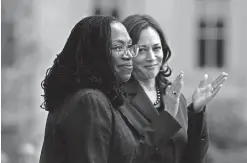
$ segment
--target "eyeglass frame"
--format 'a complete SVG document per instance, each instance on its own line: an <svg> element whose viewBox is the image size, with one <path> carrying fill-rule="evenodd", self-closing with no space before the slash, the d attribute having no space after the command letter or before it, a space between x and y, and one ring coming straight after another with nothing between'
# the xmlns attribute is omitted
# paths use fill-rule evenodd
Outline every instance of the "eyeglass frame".
<svg viewBox="0 0 247 163"><path fill-rule="evenodd" d="M132 57L136 57L138 54L140 47L140 46L136 44L134 45L126 45L128 46L124 45L118 45L115 47L110 47L110 50L114 50L118 52L118 55L121 51L123 53L119 54L122 56L127 53L127 49L129 52L132 56ZM138 50L135 54L135 55L132 54L131 49L135 47L139 49ZM120 46L124 48L123 51L118 50L116 49L120 47ZM132 47L129 47L130 46Z"/></svg>

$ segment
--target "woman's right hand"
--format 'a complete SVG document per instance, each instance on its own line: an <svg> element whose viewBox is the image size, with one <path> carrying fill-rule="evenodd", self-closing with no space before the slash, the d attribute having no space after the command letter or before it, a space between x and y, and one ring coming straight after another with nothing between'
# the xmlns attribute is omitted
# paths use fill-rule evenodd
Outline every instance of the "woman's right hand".
<svg viewBox="0 0 247 163"><path fill-rule="evenodd" d="M183 72L180 72L180 73L176 78L172 84L167 87L165 92L166 92L164 96L162 96L164 103L165 107L165 111L166 111L170 114L175 118L177 114L179 106L179 100L181 92L182 89L184 84L183 81Z"/></svg>

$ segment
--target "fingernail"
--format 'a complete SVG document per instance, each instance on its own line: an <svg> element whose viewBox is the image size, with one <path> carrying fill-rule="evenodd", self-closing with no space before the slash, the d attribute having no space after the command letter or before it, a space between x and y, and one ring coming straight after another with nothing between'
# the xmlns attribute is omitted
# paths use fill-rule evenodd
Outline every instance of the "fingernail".
<svg viewBox="0 0 247 163"><path fill-rule="evenodd" d="M224 75L228 75L228 73L224 72L223 73Z"/></svg>
<svg viewBox="0 0 247 163"><path fill-rule="evenodd" d="M184 72L182 70L180 73L180 77L183 77Z"/></svg>

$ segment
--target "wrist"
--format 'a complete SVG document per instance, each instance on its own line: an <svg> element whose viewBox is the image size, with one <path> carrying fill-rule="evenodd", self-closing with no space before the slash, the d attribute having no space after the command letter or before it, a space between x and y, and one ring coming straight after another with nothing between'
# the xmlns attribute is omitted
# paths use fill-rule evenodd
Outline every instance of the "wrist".
<svg viewBox="0 0 247 163"><path fill-rule="evenodd" d="M202 107L198 108L195 107L193 103L193 101L188 107L188 111L192 113L200 113L205 112L206 106L206 105Z"/></svg>

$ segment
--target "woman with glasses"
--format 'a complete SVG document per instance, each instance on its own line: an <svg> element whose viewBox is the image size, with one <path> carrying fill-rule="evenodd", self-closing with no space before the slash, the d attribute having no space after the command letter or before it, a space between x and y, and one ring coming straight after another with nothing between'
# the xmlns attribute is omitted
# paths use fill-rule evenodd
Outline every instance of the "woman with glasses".
<svg viewBox="0 0 247 163"><path fill-rule="evenodd" d="M186 101L181 92L183 85L183 71L176 78L174 82L169 82L166 78L171 75L171 70L167 64L171 54L169 47L166 41L162 30L158 23L150 16L146 15L130 15L123 22L132 40L132 43L139 46L137 57L133 58L133 69L132 76L125 86L128 93L128 98L131 104L138 112L140 117L137 121L140 128L145 128L154 122L162 114L166 114L166 118L162 119L162 123L155 122L162 125L156 129L164 130L166 136L161 142L154 144L157 149L153 155L146 155L153 157L145 159L157 163L203 163L208 147L208 131L205 119L205 107L219 91L222 85L226 80L227 74L223 73L214 81L210 84L207 84L207 74L204 80L202 80L192 97L192 104L187 107Z"/></svg>
<svg viewBox="0 0 247 163"><path fill-rule="evenodd" d="M144 131L139 125L138 120L144 119L138 113L125 99L122 85L130 79L133 67L132 58L138 55L139 46L133 45L126 29L122 24L113 17L105 16L90 16L83 19L76 24L72 30L68 39L61 53L57 55L53 65L47 72L46 76L42 84L44 91L44 103L43 108L49 112L46 124L44 140L40 158L40 163L142 163L149 160L143 160L154 153L155 149L153 144L160 142L162 139L167 137L163 129L156 130L156 126L160 126L154 121ZM157 120L161 119L165 119L166 114L161 114Z"/></svg>

